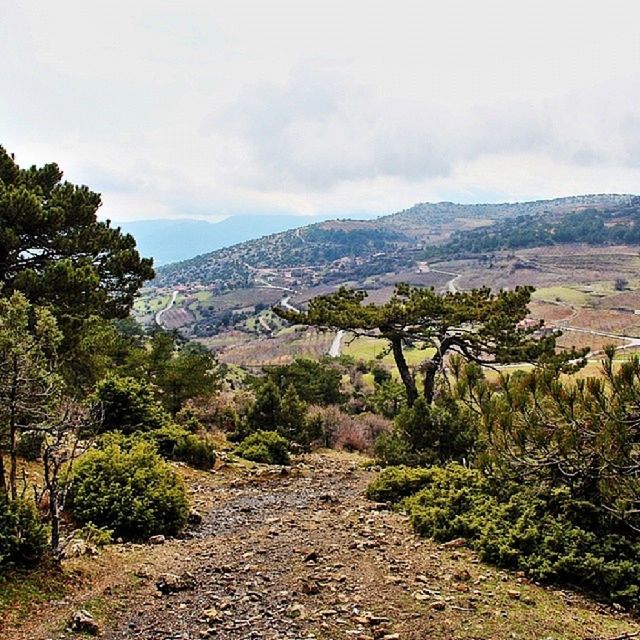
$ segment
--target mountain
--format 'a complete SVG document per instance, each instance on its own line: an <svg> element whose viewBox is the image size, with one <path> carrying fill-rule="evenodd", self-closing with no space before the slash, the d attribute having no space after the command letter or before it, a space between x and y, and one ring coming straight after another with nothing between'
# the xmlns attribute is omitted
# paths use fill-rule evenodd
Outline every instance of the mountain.
<svg viewBox="0 0 640 640"><path fill-rule="evenodd" d="M308 217L288 215L269 216L265 215L252 215L250 216L232 216L216 223L190 219L166 219L144 220L118 223L122 230L133 235L142 255L153 258L156 266L182 261L197 255L299 226L301 222L317 222L326 218L320 216Z"/></svg>
<svg viewBox="0 0 640 640"><path fill-rule="evenodd" d="M596 194L519 203L479 204L466 205L447 202L417 204L406 210L371 220L331 220L283 231L200 255L185 261L161 267L154 282L156 286L187 286L196 284L220 291L254 286L257 278L269 276L271 284L299 289L320 283L355 280L408 267L425 255L425 247L443 245L454 235L491 225L498 221L545 214L562 214L589 209L607 209L629 205L633 199L632 195ZM289 270L285 278L281 270Z"/></svg>

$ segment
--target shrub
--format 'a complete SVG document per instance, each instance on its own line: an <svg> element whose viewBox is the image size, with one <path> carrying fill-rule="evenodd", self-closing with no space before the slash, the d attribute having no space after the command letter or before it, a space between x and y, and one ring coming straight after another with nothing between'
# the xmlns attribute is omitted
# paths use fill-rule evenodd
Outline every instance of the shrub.
<svg viewBox="0 0 640 640"><path fill-rule="evenodd" d="M375 441L374 450L377 462L385 466L405 465L412 466L426 466L434 464L445 464L450 461L462 462L474 453L476 439L474 418L466 411L458 406L454 402L444 398L436 405L430 406L421 398L415 402L414 407L404 409L395 419L393 433L383 434Z"/></svg>
<svg viewBox="0 0 640 640"><path fill-rule="evenodd" d="M216 459L216 452L214 446L206 439L192 434L188 434L181 438L178 442L173 450L172 459L184 462L195 468L206 470L211 469Z"/></svg>
<svg viewBox="0 0 640 640"><path fill-rule="evenodd" d="M45 437L43 433L38 431L26 431L21 434L17 446L17 454L26 460L31 461L35 461L41 459Z"/></svg>
<svg viewBox="0 0 640 640"><path fill-rule="evenodd" d="M366 494L369 499L381 502L389 502L396 503L400 501L404 498L415 494L432 481L435 469L429 468L413 468L405 466L398 466L384 469L374 481L368 486Z"/></svg>
<svg viewBox="0 0 640 640"><path fill-rule="evenodd" d="M248 460L264 463L286 465L290 464L290 458L288 450L288 441L277 433L272 431L257 431L244 439L236 449L236 454Z"/></svg>
<svg viewBox="0 0 640 640"><path fill-rule="evenodd" d="M374 444L374 454L377 462L382 466L389 467L404 465L415 466L415 455L406 439L395 432L381 434L376 440Z"/></svg>
<svg viewBox="0 0 640 640"><path fill-rule="evenodd" d="M126 452L117 444L110 444L101 450L92 450L79 459L72 475L69 496L69 506L73 515L83 524L90 522L97 526L112 529L115 535L127 539L142 539L155 534L175 535L185 526L188 514L188 501L185 487L181 480L169 465L161 459L153 446L149 443L138 441Z"/></svg>
<svg viewBox="0 0 640 640"><path fill-rule="evenodd" d="M112 376L102 381L98 386L96 393L96 398L102 407L103 415L103 421L100 428L101 432L116 430L128 434L138 431L147 431L160 428L167 422L167 416L159 403L154 399L151 385L137 379L129 377Z"/></svg>
<svg viewBox="0 0 640 640"><path fill-rule="evenodd" d="M591 503L573 498L566 488L549 489L511 484L495 485L475 470L467 469L457 464L451 464L444 468L418 469L386 469L378 481L370 486L368 494L375 499L388 495L396 501L422 483L422 489L402 501L417 532L442 542L459 537L467 538L483 559L504 567L522 570L534 579L584 588L605 600L636 608L640 591L640 541L637 534ZM402 472L407 472L409 480L403 481Z"/></svg>
<svg viewBox="0 0 640 640"><path fill-rule="evenodd" d="M0 567L15 566L33 566L43 557L47 549L48 537L48 529L40 520L33 503L23 500L8 501L4 498L0 498Z"/></svg>

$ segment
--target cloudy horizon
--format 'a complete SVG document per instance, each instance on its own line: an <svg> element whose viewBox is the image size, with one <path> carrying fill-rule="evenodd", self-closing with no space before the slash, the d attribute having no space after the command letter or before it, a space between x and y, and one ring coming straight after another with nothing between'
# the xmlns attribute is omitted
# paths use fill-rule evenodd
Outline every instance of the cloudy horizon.
<svg viewBox="0 0 640 640"><path fill-rule="evenodd" d="M424 201L488 202L519 201L587 193L639 193L640 187L640 41L636 32L640 8L635 2L616 0L606 3L492 0L439 2L274 1L205 2L189 0L179 4L154 0L39 3L27 0L4 5L0 32L1 74L5 91L0 104L0 142L24 165L58 162L70 181L86 184L103 194L103 214L117 221L183 217L215 220L242 214L284 214L342 216L390 213Z"/></svg>

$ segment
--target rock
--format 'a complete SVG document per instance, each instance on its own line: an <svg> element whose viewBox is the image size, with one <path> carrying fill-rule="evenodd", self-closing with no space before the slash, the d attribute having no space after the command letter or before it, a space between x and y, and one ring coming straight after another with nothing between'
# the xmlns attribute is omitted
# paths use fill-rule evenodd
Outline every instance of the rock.
<svg viewBox="0 0 640 640"><path fill-rule="evenodd" d="M511 600L520 600L521 598L521 593L518 591L514 590L510 590L506 592L508 596Z"/></svg>
<svg viewBox="0 0 640 640"><path fill-rule="evenodd" d="M291 618L296 619L302 619L306 617L306 608L303 604L299 603L293 603L287 611L287 615Z"/></svg>
<svg viewBox="0 0 640 640"><path fill-rule="evenodd" d="M431 609L435 610L440 611L444 610L446 608L446 604L444 601L440 600L435 602L431 604Z"/></svg>
<svg viewBox="0 0 640 640"><path fill-rule="evenodd" d="M165 543L166 539L164 535L160 534L149 537L148 542L149 544L154 545L160 545Z"/></svg>
<svg viewBox="0 0 640 640"><path fill-rule="evenodd" d="M77 633L85 633L93 636L97 636L101 633L101 629L98 623L96 622L91 614L85 610L79 610L74 613L71 619L71 623L70 625L72 630Z"/></svg>
<svg viewBox="0 0 640 640"><path fill-rule="evenodd" d="M195 579L191 574L185 573L180 576L170 573L165 573L157 577L156 586L159 591L165 595L177 592L191 590L195 589Z"/></svg>
<svg viewBox="0 0 640 640"><path fill-rule="evenodd" d="M211 608L203 612L203 614L209 624L214 623L218 623L223 621L221 614L216 608Z"/></svg>
<svg viewBox="0 0 640 640"><path fill-rule="evenodd" d="M304 558L304 562L315 562L319 559L319 554L315 551L311 551L306 554Z"/></svg>
<svg viewBox="0 0 640 640"><path fill-rule="evenodd" d="M87 543L83 538L77 538L70 541L63 551L63 557L67 559L85 556L98 556L99 552L96 546Z"/></svg>
<svg viewBox="0 0 640 640"><path fill-rule="evenodd" d="M191 509L188 516L188 524L194 526L200 525L203 520L203 516L195 509Z"/></svg>
<svg viewBox="0 0 640 640"><path fill-rule="evenodd" d="M443 544L442 547L449 549L454 549L466 546L468 541L464 538L457 538Z"/></svg>
<svg viewBox="0 0 640 640"><path fill-rule="evenodd" d="M320 589L319 584L315 581L311 580L307 580L302 582L302 592L307 595L316 595L320 593Z"/></svg>

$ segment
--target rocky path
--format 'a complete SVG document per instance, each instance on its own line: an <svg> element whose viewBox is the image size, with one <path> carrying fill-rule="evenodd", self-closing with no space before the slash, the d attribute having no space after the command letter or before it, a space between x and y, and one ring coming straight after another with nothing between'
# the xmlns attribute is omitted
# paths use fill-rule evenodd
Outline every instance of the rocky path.
<svg viewBox="0 0 640 640"><path fill-rule="evenodd" d="M167 540L162 544L115 544L106 548L96 557L81 557L64 563L65 592L34 602L0 621L1 640L71 640L80 636L70 628L72 619L87 615L101 637L111 640L247 640L383 640L512 640L626 640L640 636L640 626L629 616L566 591L539 587L520 576L482 564L463 544L438 545L414 536L405 517L364 499L363 491L374 473L361 468L362 457L333 452L311 455L287 470L230 464L211 474L179 466L204 521L184 539Z"/></svg>
<svg viewBox="0 0 640 640"><path fill-rule="evenodd" d="M413 537L404 517L363 499L363 491L371 475L348 456L316 456L282 476L277 472L265 473L248 481L233 481L216 489L215 504L191 539L167 542L160 551L162 559L140 567L137 574L145 584L106 625L104 637L110 640L281 639L332 639L336 638L404 640L459 638L603 638L639 630L629 620L568 593L541 589L520 578L480 564L470 551L456 545L440 546Z"/></svg>

